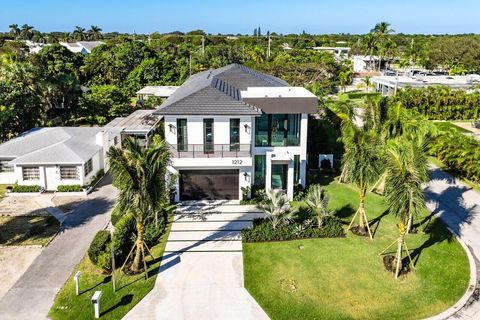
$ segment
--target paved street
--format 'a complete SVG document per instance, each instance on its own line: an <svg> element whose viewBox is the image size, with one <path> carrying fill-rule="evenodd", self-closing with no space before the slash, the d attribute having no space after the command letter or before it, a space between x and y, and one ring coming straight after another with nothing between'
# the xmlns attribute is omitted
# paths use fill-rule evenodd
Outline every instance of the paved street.
<svg viewBox="0 0 480 320"><path fill-rule="evenodd" d="M59 234L41 253L22 276L0 301L0 319L5 320L20 320L45 319L57 293L69 277L74 267L81 260L96 232L104 227L108 221L117 193L116 189L110 184L111 178L105 177L100 183L95 191L86 197L84 203L73 209L64 222Z"/></svg>
<svg viewBox="0 0 480 320"><path fill-rule="evenodd" d="M227 319L232 320L269 319L265 313L243 286L243 269L242 246L240 235L240 229L250 226L252 220L263 215L255 206L241 206L233 202L224 203L218 202L202 206L194 205L183 206L178 209L166 247L156 284L153 290L123 318L134 320L150 320L154 319L169 320L204 320Z"/></svg>
<svg viewBox="0 0 480 320"><path fill-rule="evenodd" d="M465 242L477 259L477 281L480 279L480 269L478 263L478 258L480 258L480 194L437 168L432 171L432 179L425 191L427 204L430 210L436 214ZM454 319L475 320L480 319L480 305L479 296L480 284L477 282L476 294L467 302L466 306L449 319Z"/></svg>

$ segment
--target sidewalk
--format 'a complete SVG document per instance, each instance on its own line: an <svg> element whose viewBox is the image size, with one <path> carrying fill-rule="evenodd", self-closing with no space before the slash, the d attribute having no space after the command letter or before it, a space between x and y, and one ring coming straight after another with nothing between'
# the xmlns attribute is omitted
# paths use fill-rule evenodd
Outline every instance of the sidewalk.
<svg viewBox="0 0 480 320"><path fill-rule="evenodd" d="M457 236L463 240L477 259L477 281L480 279L480 266L478 263L480 256L480 194L473 190L463 183L437 168L431 170L431 180L425 190L425 194L428 208L450 227ZM474 293L465 306L449 319L456 319L469 320L480 319L480 284L478 282Z"/></svg>

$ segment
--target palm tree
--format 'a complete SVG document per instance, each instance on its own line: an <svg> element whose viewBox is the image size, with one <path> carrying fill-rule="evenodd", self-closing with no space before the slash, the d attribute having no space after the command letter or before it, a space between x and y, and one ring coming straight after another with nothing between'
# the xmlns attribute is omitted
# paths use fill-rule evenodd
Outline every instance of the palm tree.
<svg viewBox="0 0 480 320"><path fill-rule="evenodd" d="M20 36L20 29L18 28L18 24L12 24L10 25L9 26L10 30L10 34L16 39Z"/></svg>
<svg viewBox="0 0 480 320"><path fill-rule="evenodd" d="M313 185L309 188L304 200L304 201L307 206L309 211L315 216L317 220L317 225L319 229L323 224L324 218L333 214L333 211L329 210L328 207L329 200L327 196L320 185Z"/></svg>
<svg viewBox="0 0 480 320"><path fill-rule="evenodd" d="M378 140L377 133L357 127L352 125L348 127L348 132L343 131L347 138L345 140L345 152L342 159L343 166L345 170L345 178L346 182L354 184L357 188L359 199L359 207L347 229L347 231L351 229L358 216L358 224L356 227L359 233L364 234L368 234L372 240L372 235L369 226L367 216L365 209L365 200L368 188L371 185L377 180L380 172L379 153Z"/></svg>
<svg viewBox="0 0 480 320"><path fill-rule="evenodd" d="M162 206L167 203L168 195L165 178L166 174L166 168L169 161L169 151L165 142L156 138L154 142L149 148L141 147L132 139L127 139L124 143L124 149L112 147L108 152L110 168L114 181L115 186L119 189L120 193L117 200L117 204L123 212L128 212L132 214L135 220L136 230L136 240L122 268L122 269L135 248L135 254L133 262L130 268L132 272L138 273L141 269L142 263L145 270L145 274L147 277L147 271L145 259L147 250L151 254L149 249L145 243L144 238L145 227L147 223L155 217L156 212L160 210Z"/></svg>
<svg viewBox="0 0 480 320"><path fill-rule="evenodd" d="M268 202L259 204L258 207L266 214L267 218L271 221L273 229L276 229L283 220L291 218L293 212L289 212L288 207L288 199L286 195L281 191L276 189L270 189L267 193Z"/></svg>
<svg viewBox="0 0 480 320"><path fill-rule="evenodd" d="M369 87L373 86L372 85L371 77L369 76L367 76L360 81L365 85L365 86L367 94L369 91Z"/></svg>
<svg viewBox="0 0 480 320"><path fill-rule="evenodd" d="M344 92L346 92L346 86L352 82L351 75L351 71L349 70L347 71L341 71L338 76L338 80L339 84L343 91Z"/></svg>
<svg viewBox="0 0 480 320"><path fill-rule="evenodd" d="M82 41L85 40L85 28L83 28L78 26L77 25L75 29L72 33L74 39L78 41Z"/></svg>
<svg viewBox="0 0 480 320"><path fill-rule="evenodd" d="M390 34L395 33L395 30L394 30L390 28L391 24L387 22L379 22L381 23L377 23L373 29L372 28L371 33L375 34L381 40L383 40L387 38Z"/></svg>
<svg viewBox="0 0 480 320"><path fill-rule="evenodd" d="M102 29L97 26L93 26L93 24L88 31L87 33L89 37L90 40L98 40L103 38L102 31Z"/></svg>
<svg viewBox="0 0 480 320"><path fill-rule="evenodd" d="M33 36L33 32L34 28L33 26L29 26L28 24L23 24L21 28L20 35L21 35L23 39L30 40L31 40L32 36Z"/></svg>
<svg viewBox="0 0 480 320"><path fill-rule="evenodd" d="M373 34L368 34L364 36L362 43L363 49L365 53L365 54L369 56L369 67L372 68L373 61L373 57L377 51L378 49L377 41L377 37Z"/></svg>
<svg viewBox="0 0 480 320"><path fill-rule="evenodd" d="M387 165L388 171L386 183L386 200L390 213L394 214L399 221L398 225L399 236L395 242L384 250L382 253L396 243L397 247L395 262L396 266L395 271L395 278L398 278L402 262L402 253L405 250L411 262L410 254L405 243L405 236L414 218L425 209L425 201L423 191L423 184L428 181L428 175L425 139L421 137L416 139L411 136L393 140L389 144L387 150Z"/></svg>

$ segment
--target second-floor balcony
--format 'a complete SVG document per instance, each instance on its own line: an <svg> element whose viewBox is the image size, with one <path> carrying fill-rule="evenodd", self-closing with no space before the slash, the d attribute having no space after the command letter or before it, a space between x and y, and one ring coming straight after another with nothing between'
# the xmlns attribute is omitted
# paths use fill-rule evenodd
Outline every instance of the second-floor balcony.
<svg viewBox="0 0 480 320"><path fill-rule="evenodd" d="M226 158L247 157L251 157L251 144L187 144L183 145L173 144L175 145L170 144L169 147L173 158Z"/></svg>

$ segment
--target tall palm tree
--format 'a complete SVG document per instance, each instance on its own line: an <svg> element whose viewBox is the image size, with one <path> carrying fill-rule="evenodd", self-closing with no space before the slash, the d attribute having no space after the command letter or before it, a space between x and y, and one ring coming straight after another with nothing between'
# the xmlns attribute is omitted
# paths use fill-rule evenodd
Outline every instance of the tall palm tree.
<svg viewBox="0 0 480 320"><path fill-rule="evenodd" d="M395 33L395 30L394 30L390 28L391 24L387 22L379 22L381 23L377 23L373 29L372 28L371 33L375 34L381 40L383 40L387 38L390 34Z"/></svg>
<svg viewBox="0 0 480 320"><path fill-rule="evenodd" d="M90 40L99 40L103 38L102 31L102 29L97 26L92 25L88 31L87 33L88 35Z"/></svg>
<svg viewBox="0 0 480 320"><path fill-rule="evenodd" d="M405 243L405 236L414 218L425 209L425 201L423 191L423 184L428 181L428 175L425 139L421 137L416 139L412 136L390 141L387 150L387 165L388 171L386 183L386 200L390 213L394 214L399 221L398 224L399 237L390 247L396 243L397 244L395 278L398 278L402 262L402 254L405 250L410 259L410 256Z"/></svg>
<svg viewBox="0 0 480 320"><path fill-rule="evenodd" d="M357 189L359 198L359 206L346 231L351 229L358 216L358 222L357 229L359 233L368 234L372 240L372 237L365 208L365 200L368 188L377 180L380 172L379 151L379 143L377 133L370 130L366 130L352 125L348 127L344 130L344 134L349 137L345 139L345 152L342 159L343 166L345 169L345 178L346 182L354 184Z"/></svg>
<svg viewBox="0 0 480 320"><path fill-rule="evenodd" d="M372 68L373 62L373 58L376 53L378 49L377 37L373 34L369 34L365 35L362 41L362 45L364 53L369 56L369 67Z"/></svg>
<svg viewBox="0 0 480 320"><path fill-rule="evenodd" d="M110 168L114 181L115 186L119 189L120 193L116 203L122 211L131 213L135 220L136 230L136 240L125 262L127 261L135 248L135 254L133 262L130 268L132 272L138 273L143 266L147 276L147 271L145 259L146 255L146 251L150 252L144 240L145 225L155 217L156 212L160 210L162 205L167 204L168 195L165 178L167 165L169 161L169 151L165 142L156 139L153 145L148 148L143 147L139 145L132 139L126 139L124 149L112 147L108 152Z"/></svg>
<svg viewBox="0 0 480 320"><path fill-rule="evenodd" d="M9 26L10 30L10 34L16 39L20 36L20 30L18 26L18 24L12 24L10 25Z"/></svg>
<svg viewBox="0 0 480 320"><path fill-rule="evenodd" d="M314 215L317 220L317 227L320 228L323 224L325 217L332 215L333 211L329 210L328 207L329 199L320 185L313 185L310 186L304 199L304 201L307 206L309 211Z"/></svg>
<svg viewBox="0 0 480 320"><path fill-rule="evenodd" d="M247 54L251 57L249 58L255 62L255 63L259 64L265 61L265 52L263 48L259 46L256 46L252 49L247 51Z"/></svg>
<svg viewBox="0 0 480 320"><path fill-rule="evenodd" d="M82 41L85 40L85 28L79 27L81 26L76 26L74 31L72 33L73 38L78 41Z"/></svg>
<svg viewBox="0 0 480 320"><path fill-rule="evenodd" d="M21 37L26 40L31 40L31 39L33 36L34 27L27 24L23 24L25 25L22 25L20 33Z"/></svg>

